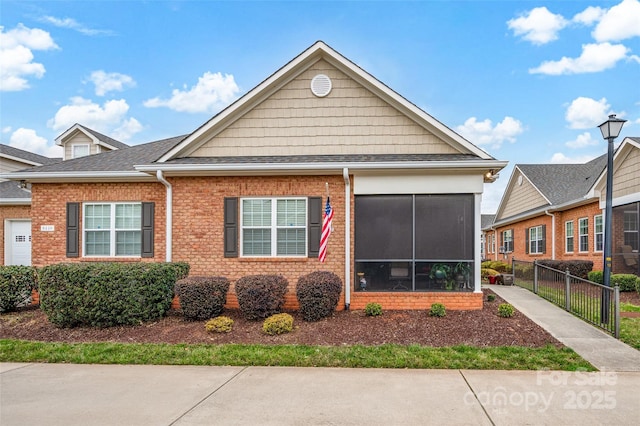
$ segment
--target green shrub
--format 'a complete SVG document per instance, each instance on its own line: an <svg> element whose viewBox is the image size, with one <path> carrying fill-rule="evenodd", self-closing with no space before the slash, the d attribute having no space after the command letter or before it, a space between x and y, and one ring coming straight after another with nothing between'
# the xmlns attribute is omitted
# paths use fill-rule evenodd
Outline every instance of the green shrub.
<svg viewBox="0 0 640 426"><path fill-rule="evenodd" d="M177 281L175 285L175 293L180 299L180 305L186 319L193 320L203 320L218 316L222 313L225 304L230 283L226 277L188 277Z"/></svg>
<svg viewBox="0 0 640 426"><path fill-rule="evenodd" d="M610 280L611 287L619 286L620 291L626 292L629 291L634 291L636 288L636 282L637 276L630 274L612 274Z"/></svg>
<svg viewBox="0 0 640 426"><path fill-rule="evenodd" d="M481 268L490 269L497 271L499 273L511 273L511 269L512 269L511 265L502 261L486 261L481 263Z"/></svg>
<svg viewBox="0 0 640 426"><path fill-rule="evenodd" d="M328 317L336 309L343 286L341 279L334 273L326 271L316 271L299 278L296 288L296 295L302 316L305 321L317 321L324 317Z"/></svg>
<svg viewBox="0 0 640 426"><path fill-rule="evenodd" d="M587 276L588 280L599 284L603 284L604 282L604 276L603 271L590 271Z"/></svg>
<svg viewBox="0 0 640 426"><path fill-rule="evenodd" d="M379 303L371 302L365 306L364 312L366 316L379 316L383 314L382 307Z"/></svg>
<svg viewBox="0 0 640 426"><path fill-rule="evenodd" d="M534 278L534 266L531 264L516 264L516 267L514 272L514 276L517 278L525 280L533 280Z"/></svg>
<svg viewBox="0 0 640 426"><path fill-rule="evenodd" d="M0 312L10 311L14 310L19 306L29 302L32 290L37 289L37 274L35 268L28 266L0 266Z"/></svg>
<svg viewBox="0 0 640 426"><path fill-rule="evenodd" d="M431 305L431 307L429 313L430 316L438 317L442 317L446 316L446 310L444 305L440 303L435 303Z"/></svg>
<svg viewBox="0 0 640 426"><path fill-rule="evenodd" d="M496 276L500 274L499 272L493 269L487 268L481 268L481 277L482 279L486 279L490 276Z"/></svg>
<svg viewBox="0 0 640 426"><path fill-rule="evenodd" d="M254 320L266 318L275 314L280 313L285 301L284 296L287 291L288 286L288 282L285 277L278 275L254 275L242 277L235 283L235 291L241 311L245 317L250 320Z"/></svg>
<svg viewBox="0 0 640 426"><path fill-rule="evenodd" d="M499 316L504 318L508 318L513 316L515 311L514 307L510 304L506 303L503 303L499 305L498 310L498 314Z"/></svg>
<svg viewBox="0 0 640 426"><path fill-rule="evenodd" d="M581 260L559 260L543 259L536 262L539 264L564 272L568 270L571 275L584 279L588 279L588 274L593 268L593 261Z"/></svg>
<svg viewBox="0 0 640 426"><path fill-rule="evenodd" d="M277 335L285 333L291 332L293 328L293 318L290 314L284 313L273 315L264 320L262 328L263 332L269 335Z"/></svg>
<svg viewBox="0 0 640 426"><path fill-rule="evenodd" d="M639 276L636 280L635 287L636 285L636 290L640 296L640 278Z"/></svg>
<svg viewBox="0 0 640 426"><path fill-rule="evenodd" d="M51 322L60 327L71 327L82 325L101 327L138 324L160 318L169 310L173 299L175 282L188 271L188 265L183 263L144 263L97 263L57 264L40 268L38 277L41 308Z"/></svg>
<svg viewBox="0 0 640 426"><path fill-rule="evenodd" d="M488 302L492 302L495 301L496 297L495 294L488 294L487 299Z"/></svg>
<svg viewBox="0 0 640 426"><path fill-rule="evenodd" d="M208 332L221 333L226 333L231 332L234 322L232 319L226 316L218 316L218 317L211 319L205 323L205 328Z"/></svg>

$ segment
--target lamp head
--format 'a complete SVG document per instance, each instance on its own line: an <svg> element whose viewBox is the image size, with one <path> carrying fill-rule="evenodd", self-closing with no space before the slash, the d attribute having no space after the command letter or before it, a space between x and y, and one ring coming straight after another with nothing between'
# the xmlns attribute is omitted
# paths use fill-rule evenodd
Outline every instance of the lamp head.
<svg viewBox="0 0 640 426"><path fill-rule="evenodd" d="M613 139L617 138L624 124L627 120L620 119L616 118L616 114L610 114L607 121L598 126L600 128L603 138L607 140L613 138Z"/></svg>

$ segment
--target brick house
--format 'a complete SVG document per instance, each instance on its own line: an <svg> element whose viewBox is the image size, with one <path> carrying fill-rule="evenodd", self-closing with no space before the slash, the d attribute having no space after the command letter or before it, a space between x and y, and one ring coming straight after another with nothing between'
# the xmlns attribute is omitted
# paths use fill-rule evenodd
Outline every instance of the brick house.
<svg viewBox="0 0 640 426"><path fill-rule="evenodd" d="M69 261L188 261L193 275L223 275L233 281L250 274L283 274L290 283L285 308L296 308L295 285L299 276L318 270L329 270L339 275L345 285L340 306L362 309L368 302L380 302L384 308L425 308L438 301L450 309L478 309L482 307L480 284L480 208L483 184L507 164L488 155L322 42L317 42L191 134L74 159L11 174L11 179L29 181L32 187L33 264L37 266ZM324 264L318 261L319 235L328 191L334 213L333 227ZM238 306L231 289L227 305ZM443 266L447 273L445 279L434 272Z"/></svg>
<svg viewBox="0 0 640 426"><path fill-rule="evenodd" d="M510 262L512 258L529 261L537 259L576 260L590 260L594 262L594 270L603 270L604 216L606 193L606 154L584 164L547 164L533 165L519 164L515 166L497 211L494 222L483 226L483 236L486 242L483 258ZM624 139L614 154L612 245L613 259L612 272L617 273L640 273L638 258L640 227L640 138L630 137Z"/></svg>

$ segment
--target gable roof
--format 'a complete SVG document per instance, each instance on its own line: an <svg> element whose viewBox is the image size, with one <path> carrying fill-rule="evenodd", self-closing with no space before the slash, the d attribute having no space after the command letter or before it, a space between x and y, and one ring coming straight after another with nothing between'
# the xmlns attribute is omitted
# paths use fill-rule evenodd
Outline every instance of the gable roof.
<svg viewBox="0 0 640 426"><path fill-rule="evenodd" d="M321 41L318 41L235 102L216 115L196 130L178 145L161 157L157 163L162 163L181 157L187 157L214 135L219 133L240 118L249 111L320 60L324 60L364 87L372 93L396 109L419 125L425 128L442 140L452 146L459 152L463 154L470 154L484 160L495 160L494 158L419 108Z"/></svg>
<svg viewBox="0 0 640 426"><path fill-rule="evenodd" d="M16 180L21 179L44 182L49 181L61 181L82 179L89 180L117 180L148 179L152 177L135 169L135 164L155 162L161 155L184 139L185 135L175 137L129 147L125 149L120 149L101 153L37 167L22 171L4 175L4 177Z"/></svg>
<svg viewBox="0 0 640 426"><path fill-rule="evenodd" d="M615 184L617 173L619 173L621 168L635 150L640 151L640 137L626 137L623 140L614 152L613 161L614 181L613 196L614 198L613 203L614 207L622 203L630 202L627 196L620 199L616 199L616 193L620 188ZM600 197L601 206L604 201L602 198L606 192L606 168L604 168L594 182L589 191L589 195L593 197ZM632 163L630 167L636 170L638 166ZM631 197L635 200L638 196ZM636 187L640 187L636 183Z"/></svg>
<svg viewBox="0 0 640 426"><path fill-rule="evenodd" d="M8 159L24 163L27 165L36 166L46 164L50 164L58 162L62 160L61 158L51 158L47 157L24 150L0 143L0 156Z"/></svg>
<svg viewBox="0 0 640 426"><path fill-rule="evenodd" d="M26 205L30 204L31 200L31 192L26 189L22 189L19 182L13 181L4 181L0 183L0 205Z"/></svg>
<svg viewBox="0 0 640 426"><path fill-rule="evenodd" d="M493 223L496 216L495 214L482 214L481 217L481 229L483 230L486 228L490 227Z"/></svg>
<svg viewBox="0 0 640 426"><path fill-rule="evenodd" d="M63 145L65 139L77 131L81 131L94 140L94 143L106 146L112 149L122 149L129 148L129 145L114 139L78 123L76 123L68 129L55 139L57 145Z"/></svg>

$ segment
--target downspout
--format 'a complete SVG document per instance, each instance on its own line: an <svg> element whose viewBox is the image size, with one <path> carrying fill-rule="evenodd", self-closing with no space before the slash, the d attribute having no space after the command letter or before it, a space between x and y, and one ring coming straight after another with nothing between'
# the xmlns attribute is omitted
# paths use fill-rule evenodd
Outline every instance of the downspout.
<svg viewBox="0 0 640 426"><path fill-rule="evenodd" d="M156 176L158 180L166 187L166 262L172 262L172 187L170 183L164 178L161 170L157 170Z"/></svg>
<svg viewBox="0 0 640 426"><path fill-rule="evenodd" d="M351 258L350 255L350 185L350 181L348 172L348 168L343 168L343 176L345 184L345 309L349 311L350 305L351 278L350 265Z"/></svg>
<svg viewBox="0 0 640 426"><path fill-rule="evenodd" d="M555 225L556 223L554 214L549 213L549 210L545 210L545 214L552 217L552 228L551 232L552 238L552 260L556 260L556 246L555 235L556 237ZM546 234L545 237L546 239Z"/></svg>

